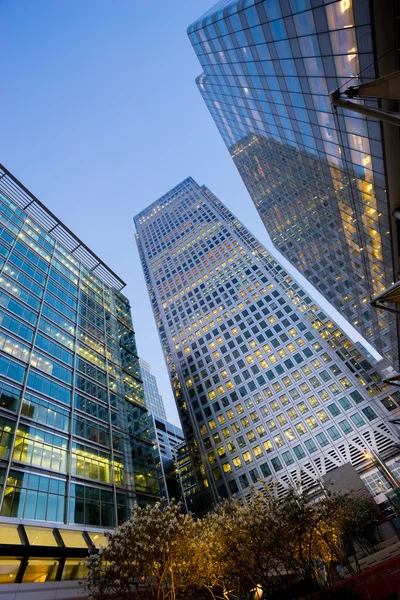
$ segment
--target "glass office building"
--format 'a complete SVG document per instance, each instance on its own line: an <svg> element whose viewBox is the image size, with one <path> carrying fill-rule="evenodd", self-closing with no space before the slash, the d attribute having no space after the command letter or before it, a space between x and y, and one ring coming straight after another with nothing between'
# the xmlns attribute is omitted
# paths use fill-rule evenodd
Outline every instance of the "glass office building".
<svg viewBox="0 0 400 600"><path fill-rule="evenodd" d="M197 491L205 503L235 493L242 497L261 479L276 479L280 493L293 482L312 487L322 475L349 461L362 474L375 471L363 452L371 448L390 462L398 451L396 426L389 422L399 412L400 394L383 382L379 371L238 220L207 188L188 178L136 216L137 242L156 322L162 343L180 417L193 459L192 467L197 480Z"/></svg>
<svg viewBox="0 0 400 600"><path fill-rule="evenodd" d="M147 408L154 416L163 420L167 419L164 405L162 397L159 393L156 379L152 371L151 365L140 357L139 361L141 376L143 383L144 397Z"/></svg>
<svg viewBox="0 0 400 600"><path fill-rule="evenodd" d="M141 358L139 360L141 375L143 382L144 398L146 406L151 414L153 419L155 439L158 454L157 461L159 476L160 487L162 496L169 500L173 498L177 500L181 499L181 492L178 480L175 464L175 448L184 441L183 433L181 428L167 421L163 399L158 390L157 380L152 372L151 365Z"/></svg>
<svg viewBox="0 0 400 600"><path fill-rule="evenodd" d="M134 502L147 504L159 496L150 421L143 401L143 391L129 301L121 293L124 283L65 226L3 167L0 171L0 533L0 580L13 581L51 581L62 576L66 549L69 543L68 530L76 532L75 548L86 554L91 546L88 537L82 540L83 527L98 536L107 528L112 528L128 517ZM49 546L51 573L33 569L35 546ZM7 550L18 564L10 570L3 559L7 542L14 547ZM33 527L32 539L23 532L26 523ZM26 548L15 551L18 538ZM23 554L25 562L14 558Z"/></svg>
<svg viewBox="0 0 400 600"><path fill-rule="evenodd" d="M398 207L399 185L396 161L399 151L398 129L340 108L335 116L328 94L338 88L347 89L398 69L394 3L368 2L364 0L233 0L220 2L188 28L188 34L203 69L197 80L199 89L275 246L341 313L379 352L398 366L398 336L396 316L369 306L370 298L382 292L396 280L399 267L398 221L391 214ZM377 100L363 100L366 105L377 106Z"/></svg>

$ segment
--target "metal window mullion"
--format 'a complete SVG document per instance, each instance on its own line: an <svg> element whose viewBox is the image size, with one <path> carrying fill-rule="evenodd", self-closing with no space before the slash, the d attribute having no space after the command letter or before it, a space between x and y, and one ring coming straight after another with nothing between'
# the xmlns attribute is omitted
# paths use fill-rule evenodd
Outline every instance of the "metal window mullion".
<svg viewBox="0 0 400 600"><path fill-rule="evenodd" d="M108 422L110 438L111 473L113 489L114 507L114 511L115 525L118 526L118 519L117 502L115 478L115 469L113 441L113 431L111 417L110 379L109 374L109 367L107 345L107 335L106 312L105 303L106 301L103 287L103 307L104 327L103 325L104 337L105 363L106 369L107 392L108 404ZM114 318L114 315L110 312L111 317ZM110 309L112 308L111 303L109 301ZM116 300L113 298L114 304Z"/></svg>
<svg viewBox="0 0 400 600"><path fill-rule="evenodd" d="M75 412L74 400L76 388L76 366L78 354L77 350L78 338L78 324L80 300L80 295L82 280L82 268L80 268L79 273L78 289L75 324L74 347L73 361L72 382L71 399L70 416L69 439L69 454L68 459L67 482L66 511L66 515L65 522L69 525L71 516L70 513L71 489L72 481L72 458L73 436L73 427Z"/></svg>
<svg viewBox="0 0 400 600"><path fill-rule="evenodd" d="M44 303L44 299L50 276L50 271L52 260L54 256L55 246L54 246L50 261L48 270L43 288L43 294L37 317L36 325L35 326L31 346L29 363L27 365L24 381L22 387L20 404L15 423L15 432L10 450L10 456L8 464L6 468L5 481L8 479L11 468L15 446L17 432L20 422L22 413L23 399L26 392L28 378L31 370L31 356L34 349L38 331L39 331L39 324L41 317ZM0 509L2 509L6 490L6 486L4 485L2 493L0 495Z"/></svg>

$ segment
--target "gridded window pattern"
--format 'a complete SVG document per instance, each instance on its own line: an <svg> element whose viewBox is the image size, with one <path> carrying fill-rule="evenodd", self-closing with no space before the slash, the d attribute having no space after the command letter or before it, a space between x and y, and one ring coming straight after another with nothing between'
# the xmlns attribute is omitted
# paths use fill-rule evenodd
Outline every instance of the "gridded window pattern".
<svg viewBox="0 0 400 600"><path fill-rule="evenodd" d="M215 499L232 493L247 494L248 486L262 478L274 476L283 487L298 480L310 486L322 474L346 462L366 466L363 450L370 447L381 453L392 447L397 437L390 420L394 413L380 401L395 393L382 379L378 370L221 202L205 187L188 178L135 217L139 252L183 427L188 439L196 438L191 450L200 454L201 462L193 466L199 490L204 494L210 489Z"/></svg>
<svg viewBox="0 0 400 600"><path fill-rule="evenodd" d="M142 359L139 359L140 369L143 382L144 398L147 408L155 417L166 421L167 419L164 405L162 397L159 393L156 379L152 372L151 365Z"/></svg>
<svg viewBox="0 0 400 600"><path fill-rule="evenodd" d="M379 122L341 109L334 115L329 99L330 92L367 82L376 77L371 5L350 0L235 1L219 3L189 27L188 35L204 72L197 79L198 88L239 171L274 244L302 273L378 350L396 364L399 359L396 322L394 315L379 313L369 306L369 298L381 292L394 281L386 176L384 168L382 136ZM394 31L394 22L387 22L386 31ZM397 67L393 63L387 72L395 71ZM369 105L376 106L376 100L368 100Z"/></svg>
<svg viewBox="0 0 400 600"><path fill-rule="evenodd" d="M5 195L0 195L0 517L24 518L112 527L127 513L135 500L151 501L159 492L151 431L152 425L145 408L129 302L121 293L109 287L73 256L57 241ZM140 493L135 496L135 479L141 481ZM68 506L65 498L72 498Z"/></svg>

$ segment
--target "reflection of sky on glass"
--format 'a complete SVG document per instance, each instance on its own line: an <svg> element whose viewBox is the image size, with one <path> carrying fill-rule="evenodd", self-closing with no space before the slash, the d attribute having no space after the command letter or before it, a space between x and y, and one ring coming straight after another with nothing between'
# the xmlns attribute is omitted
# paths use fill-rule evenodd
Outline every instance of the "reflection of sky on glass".
<svg viewBox="0 0 400 600"><path fill-rule="evenodd" d="M194 82L199 72L199 64L186 35L186 27L211 6L211 0L94 0L59 2L48 0L3 0L0 4L0 53L5 59L2 65L2 132L0 140L0 161L128 283L125 292L131 302L140 356L151 363L170 419L177 424L176 411L135 245L132 217L188 175L209 187L270 250L272 245ZM344 321L331 309L330 313L343 327ZM310 292L310 287L299 275L298 279ZM313 292L313 296L326 308L319 295ZM282 265L294 272L282 258Z"/></svg>

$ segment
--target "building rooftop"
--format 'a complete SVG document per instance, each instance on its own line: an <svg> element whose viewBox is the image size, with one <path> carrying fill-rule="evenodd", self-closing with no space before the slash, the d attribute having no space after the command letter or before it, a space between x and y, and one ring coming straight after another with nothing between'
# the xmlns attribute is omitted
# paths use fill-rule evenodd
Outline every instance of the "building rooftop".
<svg viewBox="0 0 400 600"><path fill-rule="evenodd" d="M0 193L4 194L7 198L24 211L55 239L74 257L78 260L91 272L95 275L108 286L119 291L125 287L126 283L115 273L93 252L37 198L2 165L0 163Z"/></svg>

